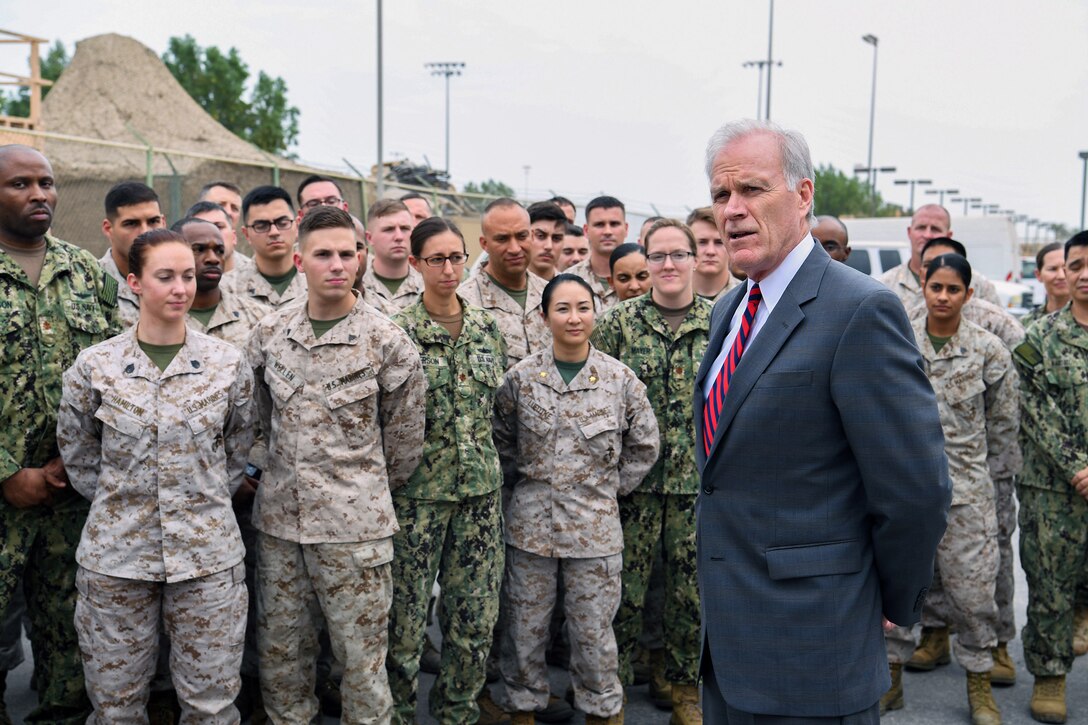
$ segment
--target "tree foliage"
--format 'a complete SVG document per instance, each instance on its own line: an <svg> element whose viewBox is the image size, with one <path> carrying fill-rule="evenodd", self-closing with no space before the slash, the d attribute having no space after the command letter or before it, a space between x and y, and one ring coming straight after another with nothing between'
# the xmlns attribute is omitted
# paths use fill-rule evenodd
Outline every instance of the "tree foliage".
<svg viewBox="0 0 1088 725"><path fill-rule="evenodd" d="M51 45L40 63L40 72L43 79L56 81L67 66L70 60L62 42L56 41ZM0 113L7 115L19 117L29 117L30 111L30 87L20 87L15 91L0 94ZM52 86L42 86L42 98L44 99L50 90Z"/></svg>
<svg viewBox="0 0 1088 725"><path fill-rule="evenodd" d="M466 193L474 193L488 195L498 197L515 197L515 192L513 188L502 182L490 178L478 184L470 181L465 184L463 191Z"/></svg>
<svg viewBox="0 0 1088 725"><path fill-rule="evenodd" d="M167 68L194 100L210 115L235 134L268 152L282 154L297 142L299 109L288 104L286 83L279 77L274 78L261 71L247 99L245 92L250 75L249 68L233 47L225 54L214 46L203 48L188 34L183 37L172 37L162 58Z"/></svg>
<svg viewBox="0 0 1088 725"><path fill-rule="evenodd" d="M898 205L885 203L879 192L875 196L875 203L868 183L855 176L850 176L829 164L816 166L815 175L815 212L819 215L831 215L844 217L897 216L902 215L903 211Z"/></svg>

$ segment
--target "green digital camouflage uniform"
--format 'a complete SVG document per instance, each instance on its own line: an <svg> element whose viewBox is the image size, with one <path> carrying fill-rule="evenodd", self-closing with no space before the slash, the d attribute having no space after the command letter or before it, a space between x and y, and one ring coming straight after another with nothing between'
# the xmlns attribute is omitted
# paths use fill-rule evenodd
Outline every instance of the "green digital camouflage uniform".
<svg viewBox="0 0 1088 725"><path fill-rule="evenodd" d="M121 331L117 313L117 284L88 252L47 235L44 262L36 290L22 270L8 255L0 252L0 326L6 337L0 349L1 419L5 422L0 437L0 482L24 468L38 468L59 455L55 435L57 410L62 390L62 374L74 361L80 350ZM0 497L2 528L0 558L0 611L6 610L17 586L26 586L39 686L39 704L25 722L83 723L91 713L74 625L76 564L75 553L90 504L71 488L54 494L54 505L17 509Z"/></svg>
<svg viewBox="0 0 1088 725"><path fill-rule="evenodd" d="M1022 633L1027 669L1035 676L1062 675L1071 670L1075 591L1083 581L1088 562L1088 503L1070 484L1075 474L1088 466L1088 333L1075 320L1069 306L1030 325L1025 342L1012 355L1021 375L1021 441L1025 466L1018 483L1021 558L1028 584L1027 623Z"/></svg>
<svg viewBox="0 0 1088 725"><path fill-rule="evenodd" d="M491 412L506 363L505 346L501 332L492 314L461 301L464 325L456 341L429 316L421 301L409 306L393 318L417 347L427 380L426 429L422 461L406 484L394 492L393 503L400 529L394 536L393 589L387 666L394 703L394 722L415 723L419 662L423 650L428 601L437 572L443 599L439 621L443 637L441 669L430 695L430 713L442 723L475 723L479 716L476 698L485 684L485 663L498 613L498 594L504 563L500 490L502 479L498 456L492 438Z"/></svg>
<svg viewBox="0 0 1088 725"><path fill-rule="evenodd" d="M695 684L698 675L700 614L696 574L696 540L695 503L699 484L691 422L691 404L696 374L707 347L712 304L698 297L675 334L648 294L618 304L602 316L591 337L596 348L628 365L645 385L662 435L659 458L635 493L619 498L625 545L622 600L614 624L620 659L620 677L625 686L634 683L631 662L642 628L642 613L656 542L661 541L665 572L664 632L666 655L666 678L676 684Z"/></svg>

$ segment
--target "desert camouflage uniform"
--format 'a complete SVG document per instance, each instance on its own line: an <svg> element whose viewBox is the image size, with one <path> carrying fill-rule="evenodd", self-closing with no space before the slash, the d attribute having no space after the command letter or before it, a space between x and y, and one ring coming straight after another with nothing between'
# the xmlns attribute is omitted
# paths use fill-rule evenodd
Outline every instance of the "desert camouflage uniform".
<svg viewBox="0 0 1088 725"><path fill-rule="evenodd" d="M1015 582L1015 566L1012 538L1016 528L1015 477L1021 470L1023 462L1018 440L1013 440L989 452L987 458L995 491L995 505L998 523L998 542L1000 562L995 594L998 611L997 637L999 642L1005 643L1012 640L1016 633L1014 604ZM1024 325L1001 307L973 296L962 308L962 317L1000 338L1010 352L1024 340ZM940 594L941 581L938 576L931 586L929 596L923 610L922 624L927 627L944 627L947 622L946 613L937 609L944 600ZM927 311L924 299L920 296L907 311L911 320L925 319Z"/></svg>
<svg viewBox="0 0 1088 725"><path fill-rule="evenodd" d="M563 271L578 276L587 282L592 289L597 302L596 309L598 315L617 304L619 299L611 285L606 279L603 283L593 270L591 264L591 256Z"/></svg>
<svg viewBox="0 0 1088 725"><path fill-rule="evenodd" d="M231 344L244 350L252 329L261 318L255 314L262 311L253 306L247 307L242 305L236 296L230 293L222 293L220 301L206 326L190 314L187 318L187 323L190 328Z"/></svg>
<svg viewBox="0 0 1088 725"><path fill-rule="evenodd" d="M1022 634L1027 667L1034 676L1067 674L1072 666L1073 613L1077 587L1082 586L1088 566L1088 502L1070 486L1074 475L1088 466L1088 342L1088 333L1074 319L1070 305L1058 312L1044 317L1029 327L1025 343L1014 351L1014 360L1022 377L1021 438L1025 467L1016 487L1020 502L1020 554L1028 585L1027 623Z"/></svg>
<svg viewBox="0 0 1088 725"><path fill-rule="evenodd" d="M397 525L390 490L406 483L421 459L425 420L425 382L418 354L408 337L387 318L358 298L347 317L317 340L304 305L286 308L264 318L256 327L248 345L249 362L255 370L262 425L268 445L268 465L257 494L253 521L259 531L258 596L260 677L265 706L273 722L307 723L318 713L314 690L314 660L317 650L316 617L324 613L335 657L346 667L341 689L345 722L390 722L392 706L385 665L392 586L390 568Z"/></svg>
<svg viewBox="0 0 1088 725"><path fill-rule="evenodd" d="M362 283L367 292L367 298L376 297L382 299L382 305L379 309L387 310L389 314L394 314L409 307L420 300L424 289L422 277L420 273L409 267L407 276L399 286L395 295L391 294L383 282L376 277L371 263L363 274Z"/></svg>
<svg viewBox="0 0 1088 725"><path fill-rule="evenodd" d="M4 389L0 401L0 482L25 468L39 468L59 455L55 437L57 408L62 393L62 373L71 366L80 350L120 331L116 304L117 284L88 252L47 235L45 255L38 286L32 287L23 270L7 255L0 252L0 327L5 337L0 349L0 377ZM27 722L82 723L92 711L84 689L83 670L73 621L76 599L76 551L89 503L70 488L54 493L53 504L17 509L0 496L0 611L6 611L17 587L25 587L32 624L31 636L39 678L39 706L27 718Z"/></svg>
<svg viewBox="0 0 1088 725"><path fill-rule="evenodd" d="M994 596L999 560L994 490L988 459L1006 446L1014 444L1018 431L1018 382L1009 353L998 338L966 320L937 354L926 332L926 318L913 320L914 334L938 402L953 491L948 527L937 551L934 585L930 590L935 610L945 615L957 634L952 648L960 664L970 672L988 672L993 665L990 649L996 645L997 609ZM898 627L888 635L889 661L902 663L909 660L915 645L909 628Z"/></svg>
<svg viewBox="0 0 1088 725"><path fill-rule="evenodd" d="M479 716L476 698L485 684L485 663L498 613L498 594L504 559L500 495L501 469L492 438L491 418L495 395L505 369L505 347L499 327L490 313L462 302L463 327L456 341L428 313L420 301L393 317L417 347L428 383L426 429L422 461L405 486L396 490L393 501L400 529L394 536L393 584L394 588L387 667L398 723L415 723L419 660L423 651L427 609L432 585L438 572L442 595L439 621L443 640L441 669L430 694L430 713L441 722L475 723Z"/></svg>
<svg viewBox="0 0 1088 725"><path fill-rule="evenodd" d="M711 297L707 297L703 295L696 295L706 300L712 305L724 297L735 287L740 284L740 280L735 277L730 272L724 287Z"/></svg>
<svg viewBox="0 0 1088 725"><path fill-rule="evenodd" d="M242 272L250 270L254 268L255 264L251 256L243 254L236 248L232 258L233 268L229 271L234 272Z"/></svg>
<svg viewBox="0 0 1088 725"><path fill-rule="evenodd" d="M628 368L592 347L584 367L568 386L554 364L552 350L539 351L522 361L506 375L495 402L494 434L506 482L513 485L512 499L504 512L507 559L504 584L509 610L509 626L503 634L499 704L509 711L541 711L548 703L549 690L544 651L555 601L557 575L562 570L565 586L564 607L571 646L571 678L578 710L603 718L620 712L623 700L612 621L619 603L624 540L616 496L634 491L658 458L658 426L643 385Z"/></svg>
<svg viewBox="0 0 1088 725"><path fill-rule="evenodd" d="M695 684L698 677L700 613L696 574L695 504L699 483L691 424L691 404L696 374L707 347L712 304L698 297L675 334L652 301L651 293L618 304L601 318L592 336L595 347L628 365L645 385L661 430L661 456L636 492L619 499L624 531L623 599L614 624L620 655L620 675L625 685L633 683L631 662L642 628L642 614L656 543L661 542L665 567L666 595L664 625L667 679L676 684Z"/></svg>
<svg viewBox="0 0 1088 725"><path fill-rule="evenodd" d="M921 283L910 269L908 261L894 267L882 274L878 280L897 294L904 305L909 311L922 295ZM970 288L974 290L973 299L985 301L1001 308L1001 301L992 282L978 271L974 271Z"/></svg>
<svg viewBox="0 0 1088 725"><path fill-rule="evenodd" d="M104 255L97 261L103 270L113 278L118 283L117 296L117 306L119 319L125 329L132 327L139 321L139 296L134 293L129 286L126 279L122 276L109 248Z"/></svg>
<svg viewBox="0 0 1088 725"><path fill-rule="evenodd" d="M277 293L254 264L246 269L237 269L224 275L220 283L220 288L224 295L234 295L239 306L243 307L252 318L259 320L270 312L302 302L306 299L307 285L305 275L300 272L296 274L282 294Z"/></svg>
<svg viewBox="0 0 1088 725"><path fill-rule="evenodd" d="M494 317L505 340L507 351L507 369L512 368L516 363L534 353L546 349L551 349L551 333L542 315L541 295L545 286L544 281L532 274L527 275L528 285L526 304L524 308L495 283L492 277L485 272L469 278L459 286L457 293L468 304L485 309Z"/></svg>
<svg viewBox="0 0 1088 725"><path fill-rule="evenodd" d="M94 723L137 722L144 714L159 645L160 617L172 643L171 669L185 720L222 723L238 717L233 705L238 689L245 610L248 598L241 563L244 551L231 506L231 495L239 484L252 438L253 377L240 349L190 330L180 351L164 372L138 347L134 329L82 352L64 377L64 393L58 414L58 440L73 487L92 503L77 555L79 596L75 613L89 694L95 708Z"/></svg>

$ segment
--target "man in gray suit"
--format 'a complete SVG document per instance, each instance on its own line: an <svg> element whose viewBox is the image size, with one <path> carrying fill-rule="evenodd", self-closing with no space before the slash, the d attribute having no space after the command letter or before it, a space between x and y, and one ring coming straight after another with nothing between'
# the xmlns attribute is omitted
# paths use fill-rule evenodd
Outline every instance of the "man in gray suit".
<svg viewBox="0 0 1088 725"><path fill-rule="evenodd" d="M901 303L885 286L831 259L811 236L814 174L807 144L801 135L764 122L742 121L724 125L710 140L706 157L714 214L733 264L748 274L748 281L715 304L707 352L695 382L695 421L702 486L697 505L698 567L703 633L704 717L711 723L878 723L878 700L889 686L882 622L910 625L918 620L932 572L935 550L944 530L951 492L938 409Z"/></svg>

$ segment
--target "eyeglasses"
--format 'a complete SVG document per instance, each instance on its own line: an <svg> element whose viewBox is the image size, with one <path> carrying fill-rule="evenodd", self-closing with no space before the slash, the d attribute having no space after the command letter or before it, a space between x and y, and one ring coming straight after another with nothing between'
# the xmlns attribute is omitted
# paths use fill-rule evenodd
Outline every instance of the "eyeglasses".
<svg viewBox="0 0 1088 725"><path fill-rule="evenodd" d="M466 263L468 256L467 254L456 253L446 256L442 256L438 255L425 258L422 259L429 267L443 267L447 261L453 266L460 266Z"/></svg>
<svg viewBox="0 0 1088 725"><path fill-rule="evenodd" d="M302 205L304 209L313 209L319 206L325 205L326 206L340 206L344 200L339 197L328 197L323 199L313 199L309 200Z"/></svg>
<svg viewBox="0 0 1088 725"><path fill-rule="evenodd" d="M674 264L680 264L685 262L694 256L690 251L675 251L668 253L660 253L662 252L651 253L646 256L648 263L655 266L664 264L666 257L672 260Z"/></svg>
<svg viewBox="0 0 1088 725"><path fill-rule="evenodd" d="M268 233L273 225L280 230L290 229L294 222L294 218L289 216L282 216L272 221L264 220L258 220L253 222L247 226L256 233L263 234Z"/></svg>

